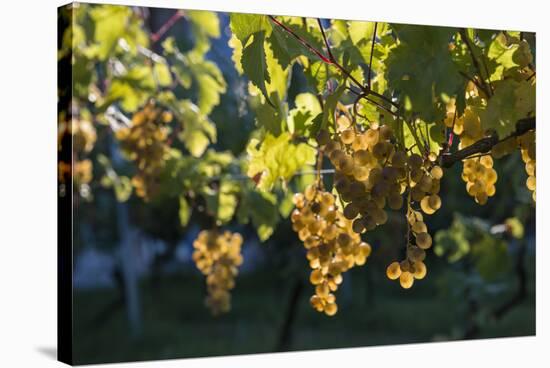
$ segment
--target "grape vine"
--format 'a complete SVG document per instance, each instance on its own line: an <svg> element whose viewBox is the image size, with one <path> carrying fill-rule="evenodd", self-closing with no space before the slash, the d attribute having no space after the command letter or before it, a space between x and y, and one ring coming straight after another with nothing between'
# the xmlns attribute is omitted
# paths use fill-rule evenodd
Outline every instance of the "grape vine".
<svg viewBox="0 0 550 368"><path fill-rule="evenodd" d="M59 151L72 133L75 162L58 162L60 183L75 178L78 197L102 187L113 188L118 201L126 201L134 194L146 207L160 198L178 202L178 217L184 230L201 211L213 218L216 225L251 224L261 242L267 241L288 216L310 266L309 280L316 291L309 301L314 309L332 317L338 310L335 293L348 270L365 264L373 249L367 241L376 228L384 226L394 214L407 229L401 244L383 244L379 246L398 248L403 255L386 266L386 276L406 289L426 276L433 239L426 223L444 204L443 180L463 180L462 188L479 206L489 202L499 187L498 161L513 154L521 156L525 170L525 192L536 201L536 80L535 35L523 32L478 30L266 15L230 14L227 30L218 13L178 9L155 31L148 29L147 15L136 8L106 5L74 4L74 27L64 35L58 57L77 70L67 108L72 114L59 114ZM229 311L232 290L241 260L242 235L216 229L202 230L194 243L193 261L207 279L207 305L215 315ZM123 152L123 163L100 152L107 136ZM173 27L186 22L193 43L177 42ZM215 61L221 43L233 57ZM461 165L460 178L455 178L451 167ZM224 42L213 42L228 35Z"/></svg>

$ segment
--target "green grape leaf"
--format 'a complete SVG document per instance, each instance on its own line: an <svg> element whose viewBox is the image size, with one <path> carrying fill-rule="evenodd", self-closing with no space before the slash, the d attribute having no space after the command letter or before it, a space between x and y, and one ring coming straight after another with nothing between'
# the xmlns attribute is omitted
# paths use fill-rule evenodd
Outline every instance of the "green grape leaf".
<svg viewBox="0 0 550 368"><path fill-rule="evenodd" d="M296 96L295 101L296 108L289 111L289 115L287 123L289 132L295 135L304 136L306 131L310 128L314 121L314 119L322 113L322 108L316 96L310 93L301 93Z"/></svg>
<svg viewBox="0 0 550 368"><path fill-rule="evenodd" d="M459 218L455 218L450 228L448 229L438 231L435 235L434 240L435 240L434 253L440 257L446 257L449 262L452 263L459 261L469 254L471 246L469 240L467 239L465 226Z"/></svg>
<svg viewBox="0 0 550 368"><path fill-rule="evenodd" d="M518 48L518 44L508 45L508 41L503 33L501 33L494 38L489 46L488 50L488 54L489 59L495 60L499 64L505 69L509 69L514 67L518 65L514 61L514 54Z"/></svg>
<svg viewBox="0 0 550 368"><path fill-rule="evenodd" d="M186 199L183 195L179 195L179 211L178 211L180 222L182 227L186 227L190 219L191 215L191 210L192 210L188 203Z"/></svg>
<svg viewBox="0 0 550 368"><path fill-rule="evenodd" d="M432 121L441 120L444 115L444 105L450 98L460 93L463 82L448 47L449 40L456 31L452 28L420 26L398 25L391 25L397 33L401 42L398 46L393 49L388 57L386 77L390 86L398 91L405 110L410 114L415 113L420 118L426 121Z"/></svg>
<svg viewBox="0 0 550 368"><path fill-rule="evenodd" d="M145 65L139 66L135 65L124 74L113 79L106 94L106 98L102 105L105 107L114 102L120 101L122 108L128 112L133 112L148 99L150 95L156 88L156 86L151 67Z"/></svg>
<svg viewBox="0 0 550 368"><path fill-rule="evenodd" d="M486 108L479 112L481 123L484 129L492 129L496 131L499 137L503 138L515 131L517 121L528 116L535 111L535 85L528 81L518 81L511 79L507 79L493 82L494 90L494 94L488 101Z"/></svg>
<svg viewBox="0 0 550 368"><path fill-rule="evenodd" d="M362 116L358 116L358 121L364 123L369 124L369 122L380 121L380 112L377 107L373 103L368 101L364 99L360 99L357 105L357 112ZM367 121L365 122L362 117L365 117Z"/></svg>
<svg viewBox="0 0 550 368"><path fill-rule="evenodd" d="M74 60L72 70L73 94L86 100L88 97L90 84L96 80L97 76L94 69L94 63L85 56L74 55Z"/></svg>
<svg viewBox="0 0 550 368"><path fill-rule="evenodd" d="M334 117L335 110L340 98L344 92L346 87L345 84L341 84L341 85L337 87L335 91L327 97L325 103L323 107L323 118L321 124L321 129L328 129L334 131L334 127L332 124L329 128L329 122L335 124Z"/></svg>
<svg viewBox="0 0 550 368"><path fill-rule="evenodd" d="M276 196L272 193L268 192L260 192L246 186L241 194L241 199L237 213L238 220L242 223L248 223L250 220L256 229L260 241L264 242L272 235L280 218L278 212Z"/></svg>
<svg viewBox="0 0 550 368"><path fill-rule="evenodd" d="M205 59L202 54L191 51L187 53L182 53L177 47L173 38L167 38L162 45L172 64L172 69L178 81L184 88L189 89L195 84L198 92L197 104L202 112L208 115L212 110L216 106L220 103L220 95L226 92L226 82L218 66L213 62Z"/></svg>
<svg viewBox="0 0 550 368"><path fill-rule="evenodd" d="M267 68L265 51L264 46L265 33L263 31L254 34L252 42L244 48L242 52L241 63L244 73L255 86L260 89L260 90L268 102L272 104L269 98L267 90L266 83L270 83L271 79Z"/></svg>
<svg viewBox="0 0 550 368"><path fill-rule="evenodd" d="M260 32L270 32L272 28L267 16L263 15L246 14L238 13L232 13L230 16L230 27L234 35L241 41L242 45L246 46L249 39L253 34Z"/></svg>
<svg viewBox="0 0 550 368"><path fill-rule="evenodd" d="M94 39L98 46L98 58L101 60L106 60L116 46L118 41L124 34L128 19L131 15L132 11L130 7L124 6L102 5L104 6L96 6L90 9L90 16L94 22Z"/></svg>
<svg viewBox="0 0 550 368"><path fill-rule="evenodd" d="M203 189L202 193L205 199L208 211L214 215L219 224L224 224L230 221L235 213L238 201L237 196L240 188L238 184L233 181L227 180L220 180L219 188L215 189L208 186Z"/></svg>
<svg viewBox="0 0 550 368"><path fill-rule="evenodd" d="M321 61L313 61L315 62L308 61L307 65L304 68L304 73L308 82L311 86L315 88L318 93L323 93L327 84L329 77L329 65Z"/></svg>
<svg viewBox="0 0 550 368"><path fill-rule="evenodd" d="M230 40L229 38L228 44L233 50L232 55L232 59L234 63L236 69L238 73L242 75L244 73L241 62L242 56L243 47L241 42L239 40L235 35L236 34L232 34Z"/></svg>
<svg viewBox="0 0 550 368"><path fill-rule="evenodd" d="M283 69L285 69L298 57L302 55L314 60L318 58L313 52L303 45L294 37L280 27L273 27L271 35L267 40L269 43L275 58ZM290 28L296 28L291 25L286 25ZM298 29L296 33L300 33Z"/></svg>
<svg viewBox="0 0 550 368"><path fill-rule="evenodd" d="M288 217L294 208L295 206L293 200L294 195L291 191L287 191L289 192L284 193L282 198L283 199L279 201L278 211L282 218L288 218Z"/></svg>
<svg viewBox="0 0 550 368"><path fill-rule="evenodd" d="M278 136L284 131L286 125L287 111L287 104L280 101L278 93L271 93L271 100L274 105L268 105L267 102L263 102L257 97L254 109L256 113L256 125L273 135Z"/></svg>
<svg viewBox="0 0 550 368"><path fill-rule="evenodd" d="M214 12L209 11L193 10L186 10L185 13L186 19L193 23L193 29L195 33L203 33L209 37L214 38L220 38L220 25L218 15Z"/></svg>
<svg viewBox="0 0 550 368"><path fill-rule="evenodd" d="M133 187L130 179L126 176L121 176L115 171L109 158L103 154L99 154L97 158L98 162L105 172L105 174L100 180L101 185L106 188L113 188L117 201L122 202L126 202L132 194Z"/></svg>
<svg viewBox="0 0 550 368"><path fill-rule="evenodd" d="M159 85L163 87L169 86L172 82L172 77L170 71L170 69L167 63L163 61L159 61L154 64L153 68L153 72L155 76L155 78Z"/></svg>
<svg viewBox="0 0 550 368"><path fill-rule="evenodd" d="M204 114L208 114L212 111L213 107L218 105L220 102L220 95L226 92L226 83L221 72L217 66L217 65L212 62L204 60L200 63L195 63L191 69L197 82L199 90L198 106Z"/></svg>
<svg viewBox="0 0 550 368"><path fill-rule="evenodd" d="M199 107L189 100L177 100L173 93L169 92L165 92L158 95L157 100L161 103L169 107L174 113L176 120L180 122L183 130L179 133L178 137L183 143L187 150L195 157L200 157L204 152L210 143L216 143L217 135L215 124L205 114L200 111Z"/></svg>
<svg viewBox="0 0 550 368"><path fill-rule="evenodd" d="M500 275L510 270L512 262L505 242L497 239L488 234L483 234L481 238L472 246L472 255L475 261L475 266L481 277L487 281L493 281Z"/></svg>
<svg viewBox="0 0 550 368"><path fill-rule="evenodd" d="M247 148L247 152L250 158L247 173L249 177L253 178L259 175L258 188L265 191L270 190L279 179L286 183L299 170L309 165L315 165L315 160L316 150L308 145L304 143L295 144L291 142L291 136L288 132L276 137L268 133L261 143L258 139L252 138Z"/></svg>
<svg viewBox="0 0 550 368"><path fill-rule="evenodd" d="M242 51L241 52L240 66L244 73L255 86L260 89L267 101L271 104L266 86L271 80L270 75L267 69L266 54L264 43L265 38L271 33L271 25L266 15L235 14L234 12L230 17L230 28L241 44Z"/></svg>
<svg viewBox="0 0 550 368"><path fill-rule="evenodd" d="M374 28L375 24L374 22L356 21L348 21L348 30L349 36L352 42L356 45L361 44L365 42L370 42L374 33ZM377 34L379 31L377 28Z"/></svg>

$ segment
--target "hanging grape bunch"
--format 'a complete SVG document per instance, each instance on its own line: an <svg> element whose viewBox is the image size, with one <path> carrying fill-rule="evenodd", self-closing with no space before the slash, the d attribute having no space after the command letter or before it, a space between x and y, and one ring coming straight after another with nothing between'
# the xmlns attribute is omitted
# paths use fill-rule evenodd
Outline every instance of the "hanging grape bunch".
<svg viewBox="0 0 550 368"><path fill-rule="evenodd" d="M401 151L395 151L391 141L393 134L389 126L373 126L365 132L359 132L356 127L350 127L351 122L343 115L338 120L340 130L332 139L326 131L321 131L318 137L318 142L322 150L329 158L336 170L334 179L335 187L343 201L347 203L343 210L344 216L353 222L353 230L358 233L374 229L378 225L384 224L387 220L387 215L384 209L386 204L392 208L397 209L402 206L402 187L398 181L405 178L404 166L406 155Z"/></svg>
<svg viewBox="0 0 550 368"><path fill-rule="evenodd" d="M231 297L230 290L234 288L235 284L235 278L238 273L238 268L242 263L243 260L241 252L241 248L243 240L239 233L232 233L228 231L221 233L217 230L202 230L193 244L194 250L192 257L198 269L206 276L206 280L208 295L205 300L205 304L211 311L213 315L217 315L228 312L231 307Z"/></svg>
<svg viewBox="0 0 550 368"><path fill-rule="evenodd" d="M371 252L370 245L362 241L359 235L352 231L352 224L339 210L336 204L334 195L321 189L318 184L312 184L302 193L295 194L294 199L295 208L291 216L292 225L307 251L307 258L311 268L310 281L315 287L315 293L309 301L314 309L332 317L338 310L334 293L343 280L343 273L355 266L364 265Z"/></svg>
<svg viewBox="0 0 550 368"><path fill-rule="evenodd" d="M400 285L406 289L412 287L415 279L419 280L424 278L427 272L427 268L423 262L426 256L425 250L430 248L432 244L432 239L427 231L427 227L423 220L422 212L413 210L409 206L407 216L408 231L406 253L406 258L400 262L394 261L387 267L386 272L387 277L391 280L399 279ZM413 244L410 234L413 234L415 244Z"/></svg>
<svg viewBox="0 0 550 368"><path fill-rule="evenodd" d="M487 203L488 198L495 195L496 189L495 185L499 176L493 166L493 158L488 154L463 160L463 167L462 178L466 185L466 191L478 204L483 205ZM457 116L456 107L454 101L448 106L445 124L455 134L460 138L459 150L468 147L486 136L481 124L481 120L474 108L482 103L475 86L468 86L468 101L469 105L461 116Z"/></svg>
<svg viewBox="0 0 550 368"><path fill-rule="evenodd" d="M436 155L427 153L425 158L415 153L408 153L397 146L392 130L389 126L374 123L363 132L351 125L351 121L343 115L338 119L339 132L332 139L327 131L321 131L318 136L318 143L330 159L336 170L335 177L335 187L345 204L343 212L344 217L352 222L352 230L359 234L371 230L387 221L386 207L395 210L402 208L404 202L403 197L406 192L407 198L409 227L413 227L415 245L409 241L407 245L407 258L399 264L405 272L401 278L401 285L405 288L411 287L415 276L419 279L425 277L426 269L424 264L425 252L431 245L431 238L422 219L413 222L410 213L416 213L418 218L422 216L419 211L413 211L411 205L416 202L425 214L431 215L441 207L441 200L438 194L443 171L435 162ZM398 274L395 278L401 277L401 267ZM388 273L389 278L398 273ZM396 269L393 263L389 268Z"/></svg>
<svg viewBox="0 0 550 368"><path fill-rule="evenodd" d="M76 188L89 183L93 180L93 165L91 160L82 157L88 154L93 150L97 137L96 130L92 122L81 117L74 117L67 121L59 121L58 150L62 149L61 145L65 135L69 135L72 140L73 147L74 172L71 173L71 163L60 161L58 165L59 178L61 182L69 182L72 174Z"/></svg>
<svg viewBox="0 0 550 368"><path fill-rule="evenodd" d="M517 143L520 149L522 159L525 164L525 169L528 176L526 183L527 188L532 192L532 197L533 201L536 201L536 151L535 132L531 131L517 138Z"/></svg>
<svg viewBox="0 0 550 368"><path fill-rule="evenodd" d="M167 125L172 119L172 114L156 106L152 99L140 110L133 115L129 126L123 127L116 131L116 137L120 142L122 151L128 158L136 163L137 169L137 173L132 179L132 183L138 196L148 200L155 192L158 186L158 176L164 164L164 159L170 147L167 144L167 140L169 129Z"/></svg>

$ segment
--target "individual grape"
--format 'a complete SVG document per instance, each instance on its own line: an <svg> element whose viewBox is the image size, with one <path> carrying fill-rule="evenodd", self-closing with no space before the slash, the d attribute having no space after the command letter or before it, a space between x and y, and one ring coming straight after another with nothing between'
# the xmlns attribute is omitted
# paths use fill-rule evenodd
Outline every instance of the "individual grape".
<svg viewBox="0 0 550 368"><path fill-rule="evenodd" d="M407 257L410 261L415 262L423 261L425 259L426 255L425 251L417 246L410 246L407 250Z"/></svg>
<svg viewBox="0 0 550 368"><path fill-rule="evenodd" d="M423 163L423 161L422 157L417 154L412 154L408 159L408 164L411 169L417 169L421 167Z"/></svg>
<svg viewBox="0 0 550 368"><path fill-rule="evenodd" d="M402 272L399 278L400 284L402 288L407 289L411 288L413 286L414 280L413 273L412 273L408 271L403 271L405 272Z"/></svg>
<svg viewBox="0 0 550 368"><path fill-rule="evenodd" d="M415 222L414 222L411 228L414 233L420 233L427 232L427 228L425 223L422 221L417 221Z"/></svg>
<svg viewBox="0 0 550 368"><path fill-rule="evenodd" d="M428 203L429 207L435 211L439 209L441 206L441 199L437 194L433 194L428 197Z"/></svg>
<svg viewBox="0 0 550 368"><path fill-rule="evenodd" d="M434 213L435 213L436 209L432 208L429 202L429 196L425 196L421 201L420 203L422 211L427 214L430 215Z"/></svg>
<svg viewBox="0 0 550 368"><path fill-rule="evenodd" d="M338 308L336 304L337 303L327 303L324 307L324 311L326 315L330 316L334 316L337 312Z"/></svg>
<svg viewBox="0 0 550 368"><path fill-rule="evenodd" d="M536 188L536 180L534 176L529 176L527 180L526 179L526 184L527 188L531 191L534 191Z"/></svg>
<svg viewBox="0 0 550 368"><path fill-rule="evenodd" d="M355 139L355 134L353 129L346 129L348 130L344 130L341 134L341 139L344 144L352 144Z"/></svg>
<svg viewBox="0 0 550 368"><path fill-rule="evenodd" d="M323 302L321 298L317 295L313 295L310 299L310 303L314 309L318 311L318 312L322 312L324 308Z"/></svg>
<svg viewBox="0 0 550 368"><path fill-rule="evenodd" d="M386 272L387 277L391 280L395 280L399 278L400 277L402 272L400 266L399 262L393 262L387 267Z"/></svg>
<svg viewBox="0 0 550 368"><path fill-rule="evenodd" d="M422 261L416 261L414 265L415 271L413 274L414 278L419 280L424 278L425 277L427 273L427 269L425 265Z"/></svg>
<svg viewBox="0 0 550 368"><path fill-rule="evenodd" d="M431 247L432 243L432 239L430 235L426 232L424 232L416 234L416 244L422 249L427 249Z"/></svg>
<svg viewBox="0 0 550 368"><path fill-rule="evenodd" d="M392 157L391 162L393 167L398 168L404 168L407 162L407 156L406 152L399 150L397 150Z"/></svg>
<svg viewBox="0 0 550 368"><path fill-rule="evenodd" d="M366 166L370 164L374 161L374 158L370 152L366 150L361 149L361 150L356 151L353 153L353 157L356 165L361 166Z"/></svg>

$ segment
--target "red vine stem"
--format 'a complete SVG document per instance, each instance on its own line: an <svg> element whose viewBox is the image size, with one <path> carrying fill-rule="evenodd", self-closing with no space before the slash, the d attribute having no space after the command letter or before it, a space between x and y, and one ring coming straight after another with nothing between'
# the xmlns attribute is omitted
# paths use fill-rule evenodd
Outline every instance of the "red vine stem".
<svg viewBox="0 0 550 368"><path fill-rule="evenodd" d="M371 95L375 96L397 108L400 106L398 105L386 97L378 93L363 85L352 76L336 59L333 55L320 20L318 18L318 23L329 55L328 57L314 47L307 41L273 16L269 15L269 19L275 24L290 34L304 46L322 60L325 64L333 65L341 71L345 76L349 78L364 92L366 96Z"/></svg>
<svg viewBox="0 0 550 368"><path fill-rule="evenodd" d="M327 38L323 27L320 19L317 19L320 30L325 44L325 46L329 55L329 58L332 64L336 66L345 76L349 78L366 93L368 93L368 90L347 71L343 66L339 64L334 56L333 56L330 45Z"/></svg>
<svg viewBox="0 0 550 368"><path fill-rule="evenodd" d="M181 10L177 10L156 32L151 35L151 41L153 44L157 42L177 21L185 15L183 11Z"/></svg>
<svg viewBox="0 0 550 368"><path fill-rule="evenodd" d="M304 39L287 26L282 23L275 18L274 16L270 15L269 16L270 20L290 34L295 38L304 46L309 50L319 57L322 61L328 64L333 64L333 61L329 58L324 55L318 50L316 49L311 45Z"/></svg>

